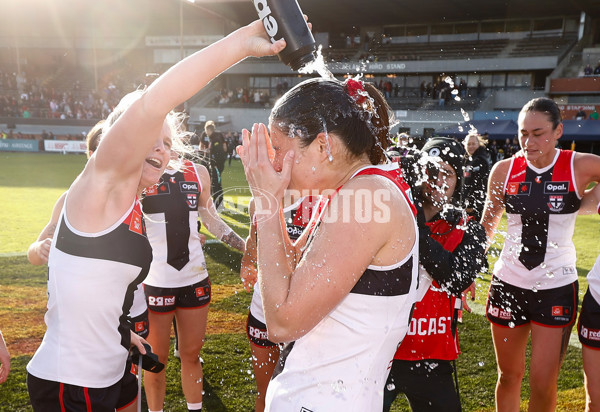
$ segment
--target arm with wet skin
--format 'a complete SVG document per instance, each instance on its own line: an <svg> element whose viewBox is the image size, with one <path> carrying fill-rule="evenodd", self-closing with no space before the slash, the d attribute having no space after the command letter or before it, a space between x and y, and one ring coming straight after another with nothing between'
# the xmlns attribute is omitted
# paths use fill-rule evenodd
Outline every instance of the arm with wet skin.
<svg viewBox="0 0 600 412"><path fill-rule="evenodd" d="M200 180L202 187L202 191L199 198L199 206L198 210L202 223L206 226L207 230L217 238L231 247L243 252L245 245L241 237L234 232L220 217L214 205L210 191L211 182L209 173L205 166L195 164L195 168Z"/></svg>
<svg viewBox="0 0 600 412"><path fill-rule="evenodd" d="M345 298L371 263L384 266L399 261L409 253L416 240L412 212L399 196L384 202L392 212L390 221L382 222L359 223L356 219L358 215L355 199L345 202L334 196L329 205L332 214L345 217L331 222L322 222L314 236L311 244L296 267L290 267L286 250L281 219L277 219L281 206L256 211L262 218L257 219L259 284L270 339L276 342L287 342L295 340L307 333ZM280 200L289 181L294 155L293 150L287 153L281 173L275 172L268 158L266 148L267 131L264 125L254 126L252 138L244 132L244 165L250 186L256 192L255 198L270 190L270 195ZM396 193L391 182L375 177L353 179L344 186L349 196L366 191L373 192L381 189ZM264 198L262 204L270 204ZM355 239L364 240L359 244Z"/></svg>
<svg viewBox="0 0 600 412"><path fill-rule="evenodd" d="M34 265L41 265L47 263L52 240L64 203L66 192L59 197L59 198L54 205L50 220L40 233L36 241L31 244L28 249L27 256L30 263Z"/></svg>
<svg viewBox="0 0 600 412"><path fill-rule="evenodd" d="M490 174L486 202L481 221L485 231L487 240L486 251L492 243L498 226L505 210L504 195L504 187L510 164L511 159L505 159L495 164Z"/></svg>

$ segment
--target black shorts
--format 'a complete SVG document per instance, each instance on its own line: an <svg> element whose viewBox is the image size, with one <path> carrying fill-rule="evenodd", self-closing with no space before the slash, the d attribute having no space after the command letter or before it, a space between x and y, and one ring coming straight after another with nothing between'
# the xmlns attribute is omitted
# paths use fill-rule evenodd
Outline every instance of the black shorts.
<svg viewBox="0 0 600 412"><path fill-rule="evenodd" d="M595 349L600 349L600 306L588 289L583 299L578 325L579 340L584 346Z"/></svg>
<svg viewBox="0 0 600 412"><path fill-rule="evenodd" d="M123 409L128 406L132 404L136 400L138 393L138 381L137 377L138 369L137 365L133 364L131 358L128 358L125 370L124 375L121 381L121 389L119 397L116 406L116 411Z"/></svg>
<svg viewBox="0 0 600 412"><path fill-rule="evenodd" d="M486 315L489 321L495 325L509 327L516 327L524 325L530 322L550 327L566 327L573 323L576 316L578 304L578 281L562 287L535 291L528 289L523 289L504 282L494 276L491 282L486 307Z"/></svg>
<svg viewBox="0 0 600 412"><path fill-rule="evenodd" d="M426 412L460 412L462 407L455 386L453 376L454 369L451 361L443 360L405 361L394 359L384 390L384 412L389 411L396 397L402 393L406 396L413 411Z"/></svg>
<svg viewBox="0 0 600 412"><path fill-rule="evenodd" d="M27 385L32 407L35 412L54 412L77 411L114 412L121 392L122 380L106 388L89 388L41 379L27 373Z"/></svg>
<svg viewBox="0 0 600 412"><path fill-rule="evenodd" d="M197 283L189 286L174 288L166 288L156 287L144 284L144 289L149 310L153 312L166 313L173 312L177 308L198 308L203 307L209 304L211 299L211 287L209 279L207 278Z"/></svg>
<svg viewBox="0 0 600 412"><path fill-rule="evenodd" d="M145 339L149 333L148 312L147 308L145 312L135 317L131 318L131 325L133 332Z"/></svg>
<svg viewBox="0 0 600 412"><path fill-rule="evenodd" d="M247 334L249 341L253 344L257 346L264 347L271 347L278 345L268 339L267 328L265 324L261 322L253 316L251 312L249 312L247 322Z"/></svg>

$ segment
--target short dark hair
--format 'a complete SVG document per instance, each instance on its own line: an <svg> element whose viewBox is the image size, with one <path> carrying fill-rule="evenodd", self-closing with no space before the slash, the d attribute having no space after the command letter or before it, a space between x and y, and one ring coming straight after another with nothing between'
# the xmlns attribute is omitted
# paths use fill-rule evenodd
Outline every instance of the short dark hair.
<svg viewBox="0 0 600 412"><path fill-rule="evenodd" d="M553 129L557 129L558 125L562 123L562 118L560 110L557 105L555 101L549 98L543 97L539 97L531 100L523 106L520 113L533 112L542 112L547 114L549 118L553 125Z"/></svg>

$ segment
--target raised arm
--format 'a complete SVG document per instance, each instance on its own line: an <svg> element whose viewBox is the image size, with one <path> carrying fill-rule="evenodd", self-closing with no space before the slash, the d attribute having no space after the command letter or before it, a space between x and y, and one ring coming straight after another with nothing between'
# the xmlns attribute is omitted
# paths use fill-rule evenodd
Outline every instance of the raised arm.
<svg viewBox="0 0 600 412"><path fill-rule="evenodd" d="M67 192L64 192L59 198L54 205L50 220L40 233L36 241L31 244L28 249L27 256L30 263L34 265L40 265L48 263L48 257L53 236L61 213L63 208L64 202Z"/></svg>
<svg viewBox="0 0 600 412"><path fill-rule="evenodd" d="M199 201L199 213L202 223L205 225L209 232L223 242L244 253L245 244L241 237L234 232L220 217L214 205L210 191L211 185L210 176L208 170L204 166L196 164L195 167L202 186L202 190Z"/></svg>
<svg viewBox="0 0 600 412"><path fill-rule="evenodd" d="M254 207L254 203L252 198L249 205L249 215L251 220L249 234L246 241L244 253L241 262L240 277L245 288L249 293L250 289L256 284L258 274L257 265L257 254L256 231L256 226L253 221Z"/></svg>
<svg viewBox="0 0 600 412"><path fill-rule="evenodd" d="M505 209L504 196L504 185L510 165L510 159L506 159L495 164L490 174L486 201L481 222L485 231L487 240L487 248L492 242L503 213Z"/></svg>
<svg viewBox="0 0 600 412"><path fill-rule="evenodd" d="M585 192L585 194L582 200L581 206L578 212L580 214L594 214L598 213L598 209L600 205L600 184L596 184L595 187Z"/></svg>

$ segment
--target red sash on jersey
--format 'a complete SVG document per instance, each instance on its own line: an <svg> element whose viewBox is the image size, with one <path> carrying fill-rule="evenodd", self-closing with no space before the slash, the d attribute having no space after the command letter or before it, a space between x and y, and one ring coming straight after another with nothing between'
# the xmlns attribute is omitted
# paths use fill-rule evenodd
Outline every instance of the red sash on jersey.
<svg viewBox="0 0 600 412"><path fill-rule="evenodd" d="M455 312L456 297L441 290L439 284L435 280L421 301L416 303L408 332L395 354L393 359L413 361L428 359L455 360L460 353L458 335L452 333L452 323ZM425 223L431 228L432 238L439 242L445 249L451 252L461 243L465 233L463 229L458 229L465 223L461 220L458 227L452 227L445 220Z"/></svg>
<svg viewBox="0 0 600 412"><path fill-rule="evenodd" d="M390 170L383 170L375 166L371 166L373 167L368 167L358 172L355 176L368 175L379 175L387 178L390 180L398 187L405 198L412 211L414 216L416 217L417 211L413 201L410 187L405 181L402 175L402 172L399 166L397 168Z"/></svg>

